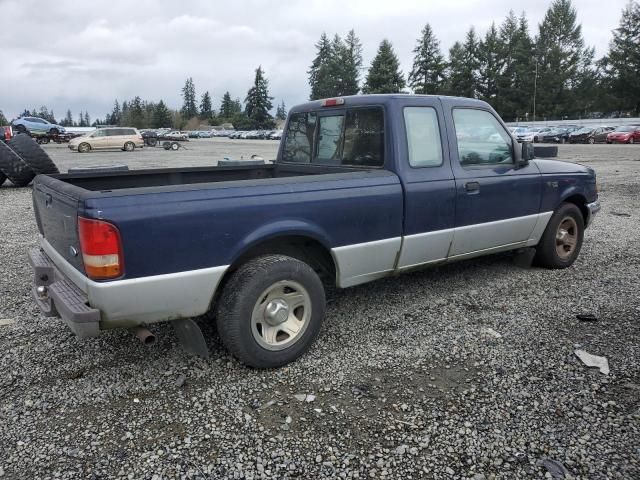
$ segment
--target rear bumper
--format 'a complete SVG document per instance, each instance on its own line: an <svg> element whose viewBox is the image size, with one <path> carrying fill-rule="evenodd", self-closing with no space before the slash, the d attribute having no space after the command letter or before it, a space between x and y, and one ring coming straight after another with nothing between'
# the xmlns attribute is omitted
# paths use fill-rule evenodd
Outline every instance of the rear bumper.
<svg viewBox="0 0 640 480"><path fill-rule="evenodd" d="M100 330L119 327L130 328L141 325L202 315L209 310L214 293L228 266L221 266L154 276L101 282L92 281L70 264L43 238L40 247L29 251L29 260L34 268L34 282L33 293L36 301L45 315L61 317L79 337L97 336ZM46 287L46 295L37 294L40 286Z"/></svg>
<svg viewBox="0 0 640 480"><path fill-rule="evenodd" d="M57 269L49 257L39 248L29 250L29 261L34 270L34 278L32 292L37 304L46 316L59 316L76 335L82 338L95 336L99 334L100 311L88 306L88 299L85 293L79 289Z"/></svg>
<svg viewBox="0 0 640 480"><path fill-rule="evenodd" d="M601 207L600 200L595 200L597 201L587 204L588 212L589 210L588 216L585 223L585 227L591 224L592 221L595 215L600 211Z"/></svg>

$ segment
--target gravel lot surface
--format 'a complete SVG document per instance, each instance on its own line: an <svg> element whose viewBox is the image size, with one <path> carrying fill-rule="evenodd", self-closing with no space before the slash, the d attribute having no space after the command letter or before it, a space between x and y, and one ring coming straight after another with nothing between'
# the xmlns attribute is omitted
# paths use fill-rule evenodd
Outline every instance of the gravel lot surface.
<svg viewBox="0 0 640 480"><path fill-rule="evenodd" d="M225 353L211 325L201 320L213 356L207 360L187 356L167 324L152 327L160 339L152 349L142 346L128 331L110 331L95 339L77 340L59 320L41 316L30 296L31 272L25 253L37 241L29 188L0 187L0 478L72 478L191 479L246 478L421 478L510 479L537 478L640 479L640 146L562 145L559 157L588 164L598 171L603 209L587 232L581 256L572 268L558 272L523 267L515 255L498 255L398 277L331 293L324 330L309 353L289 367L265 372L247 369ZM124 152L73 154L63 146L45 146L62 170L84 164L127 163L132 167L205 165L225 156L275 155L277 142L204 140L189 142L187 151L169 152L153 148L130 154ZM612 372L608 376L584 366L573 353L576 348L607 357ZM596 314L597 322L582 322L575 316L584 313Z"/></svg>

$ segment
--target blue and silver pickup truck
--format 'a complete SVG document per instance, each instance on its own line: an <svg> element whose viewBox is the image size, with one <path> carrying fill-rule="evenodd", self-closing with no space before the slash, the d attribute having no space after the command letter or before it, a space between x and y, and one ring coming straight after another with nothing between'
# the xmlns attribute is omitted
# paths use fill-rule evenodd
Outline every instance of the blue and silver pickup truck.
<svg viewBox="0 0 640 480"><path fill-rule="evenodd" d="M364 95L309 102L291 109L276 161L265 165L156 169L120 172L47 175L36 176L33 191L35 215L40 234L40 246L29 253L35 273L34 297L47 315L59 315L79 337L96 336L101 330L118 327L137 328L160 321L173 321L183 341L203 335L191 318L211 312L223 343L231 353L248 365L262 368L284 365L302 355L318 335L325 312L325 286L349 287L414 269L509 250L535 246L535 262L546 269L571 267L580 252L584 231L600 207L594 170L574 163L534 159L531 143L518 144L494 110L482 101L450 97L401 95Z"/></svg>

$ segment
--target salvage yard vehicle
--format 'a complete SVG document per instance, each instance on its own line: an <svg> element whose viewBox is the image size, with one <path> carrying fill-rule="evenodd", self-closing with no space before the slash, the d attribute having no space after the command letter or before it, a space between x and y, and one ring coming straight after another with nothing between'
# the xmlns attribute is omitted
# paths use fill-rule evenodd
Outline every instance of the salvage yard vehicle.
<svg viewBox="0 0 640 480"><path fill-rule="evenodd" d="M584 127L574 131L569 134L569 143L587 143L592 144L599 143L603 143L607 141L607 136L615 127L604 126L599 127Z"/></svg>
<svg viewBox="0 0 640 480"><path fill-rule="evenodd" d="M636 143L640 143L640 125L627 125L625 126L619 126L614 130L608 133L606 140L607 143L627 143L631 144Z"/></svg>
<svg viewBox="0 0 640 480"><path fill-rule="evenodd" d="M119 149L126 151L134 151L136 147L141 148L144 146L144 140L141 134L135 128L113 127L100 128L86 135L69 140L68 149L82 153L86 153L92 150Z"/></svg>
<svg viewBox="0 0 640 480"><path fill-rule="evenodd" d="M13 128L19 133L43 134L58 135L66 132L65 128L59 125L51 123L44 119L37 117L22 117L15 120L12 123Z"/></svg>
<svg viewBox="0 0 640 480"><path fill-rule="evenodd" d="M600 207L594 170L578 164L532 158L533 145L516 141L494 110L483 101L450 97L389 94L335 98L305 103L290 110L275 163L245 166L173 168L90 174L39 175L34 182L33 201L41 245L28 254L34 270L34 296L45 315L59 315L78 337L96 336L104 329L123 327L139 329L154 322L171 321L186 348L197 352L205 340L192 318L211 311L224 346L245 364L261 368L282 366L304 354L318 335L325 312L325 286L344 288L412 270L509 250L535 247L535 263L555 270L573 265L580 251L585 230ZM486 137L458 137L455 132L482 131Z"/></svg>

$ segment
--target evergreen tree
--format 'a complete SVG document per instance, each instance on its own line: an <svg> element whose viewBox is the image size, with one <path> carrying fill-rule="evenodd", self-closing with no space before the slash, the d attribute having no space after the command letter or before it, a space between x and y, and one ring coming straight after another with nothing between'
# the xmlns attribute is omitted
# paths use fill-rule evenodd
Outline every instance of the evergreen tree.
<svg viewBox="0 0 640 480"><path fill-rule="evenodd" d="M335 67L335 62L332 61L333 57L333 49L332 44L327 35L323 32L318 43L315 46L317 50L317 54L312 63L308 72L309 78L309 84L311 88L310 99L313 100L334 96L334 85L335 77L331 70Z"/></svg>
<svg viewBox="0 0 640 480"><path fill-rule="evenodd" d="M143 103L140 97L136 96L133 100L130 101L129 106L128 124L126 126L138 128L143 128L145 120L144 115L144 108Z"/></svg>
<svg viewBox="0 0 640 480"><path fill-rule="evenodd" d="M486 101L496 108L498 99L498 84L503 72L505 62L504 59L504 49L499 36L498 30L493 22L484 38L479 42L477 51L478 63L478 97L483 100Z"/></svg>
<svg viewBox="0 0 640 480"><path fill-rule="evenodd" d="M400 71L398 58L395 53L391 44L388 40L384 39L381 43L369 69L363 89L363 93L369 94L374 93L399 93L405 86L404 74Z"/></svg>
<svg viewBox="0 0 640 480"><path fill-rule="evenodd" d="M200 117L202 120L209 121L214 117L214 113L212 108L212 104L211 97L208 91L205 91L201 98L200 107Z"/></svg>
<svg viewBox="0 0 640 480"><path fill-rule="evenodd" d="M448 78L446 90L450 95L454 95L472 98L477 96L479 62L478 61L478 43L474 28L472 26L466 35L464 45L456 41L449 51L449 59Z"/></svg>
<svg viewBox="0 0 640 480"><path fill-rule="evenodd" d="M619 27L613 31L613 38L609 46L609 50L602 62L605 77L604 83L616 101L617 107L622 110L631 110L635 116L640 114L640 3L632 1L624 8L620 21Z"/></svg>
<svg viewBox="0 0 640 480"><path fill-rule="evenodd" d="M84 126L88 127L91 126L91 122L90 117L87 110L86 112L85 110L84 117L84 121L83 119Z"/></svg>
<svg viewBox="0 0 640 480"><path fill-rule="evenodd" d="M114 103L114 105L111 114L110 113L108 124L113 125L120 125L121 117L121 112L119 103L117 99L116 99Z"/></svg>
<svg viewBox="0 0 640 480"><path fill-rule="evenodd" d="M536 44L537 76L537 93L536 97L537 117L560 118L564 115L572 115L576 113L576 93L580 78L580 69L584 67L584 61L588 53L584 48L581 26L577 24L577 14L570 0L554 0L548 9L540 26Z"/></svg>
<svg viewBox="0 0 640 480"><path fill-rule="evenodd" d="M9 124L9 123L2 110L0 110L0 126L4 126Z"/></svg>
<svg viewBox="0 0 640 480"><path fill-rule="evenodd" d="M248 91L245 101L245 113L252 123L254 128L273 128L273 119L269 112L273 106L271 100L274 98L269 96L268 87L268 80L264 77L264 73L260 65L256 70L254 84Z"/></svg>
<svg viewBox="0 0 640 480"><path fill-rule="evenodd" d="M279 120L285 120L287 116L287 113L285 105L284 100L278 105L276 112L275 118Z"/></svg>
<svg viewBox="0 0 640 480"><path fill-rule="evenodd" d="M64 120L62 120L61 125L67 127L73 126L73 120L72 113L70 109L68 109L65 116Z"/></svg>
<svg viewBox="0 0 640 480"><path fill-rule="evenodd" d="M220 112L220 117L227 119L229 119L233 116L234 112L234 102L231 97L229 92L227 90L223 96L221 103Z"/></svg>
<svg viewBox="0 0 640 480"><path fill-rule="evenodd" d="M413 67L409 75L408 80L409 85L416 94L430 94L439 93L443 87L446 64L440 50L439 42L433 33L431 26L427 23L421 33L421 37L413 51L414 55Z"/></svg>
<svg viewBox="0 0 640 480"><path fill-rule="evenodd" d="M198 112L196 104L196 93L194 84L193 80L190 76L185 82L185 84L182 89L183 105L181 111L182 117L186 119L190 119L197 116Z"/></svg>
<svg viewBox="0 0 640 480"><path fill-rule="evenodd" d="M171 127L172 123L172 115L170 111L161 99L155 106L152 124L153 128L162 128Z"/></svg>
<svg viewBox="0 0 640 480"><path fill-rule="evenodd" d="M340 47L339 54L339 68L342 70L339 76L340 82L338 95L355 95L359 93L360 71L363 63L362 54L362 44L352 28L348 33Z"/></svg>

